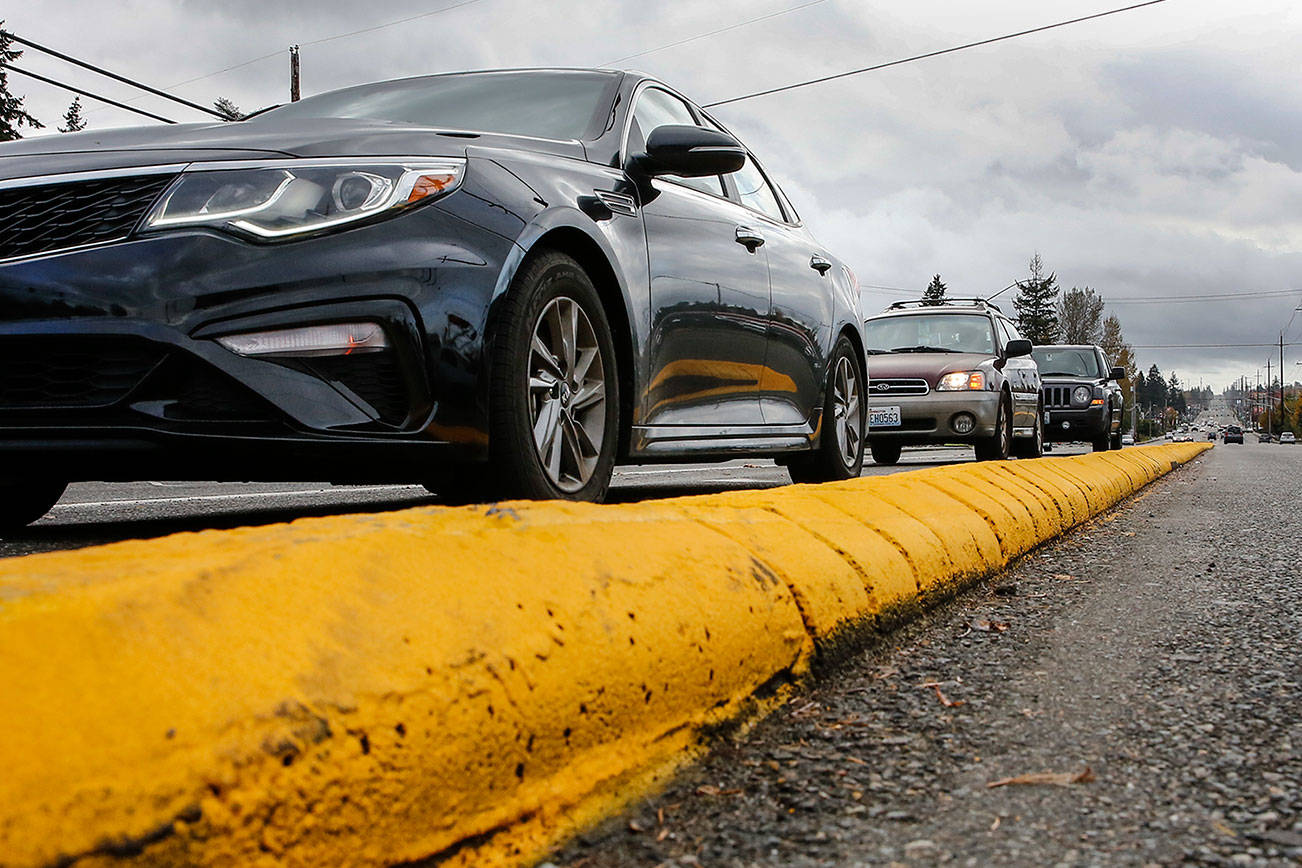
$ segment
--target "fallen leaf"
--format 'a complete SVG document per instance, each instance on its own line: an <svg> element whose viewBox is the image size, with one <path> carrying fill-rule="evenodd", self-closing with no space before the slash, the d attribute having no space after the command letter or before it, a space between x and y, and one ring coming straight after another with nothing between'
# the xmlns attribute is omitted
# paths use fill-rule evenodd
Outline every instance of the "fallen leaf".
<svg viewBox="0 0 1302 868"><path fill-rule="evenodd" d="M1011 785L1045 785L1068 786L1075 784L1092 782L1096 779L1088 765L1083 771L1075 773L1068 772L1064 773L1046 772L1031 773L998 780L987 783L987 788L993 788Z"/></svg>
<svg viewBox="0 0 1302 868"><path fill-rule="evenodd" d="M670 834L670 830L666 827L662 827L656 836L656 841L659 842L663 841Z"/></svg>
<svg viewBox="0 0 1302 868"><path fill-rule="evenodd" d="M849 762L862 766L866 766L867 765L866 761L856 757L848 756L844 758Z"/></svg>
<svg viewBox="0 0 1302 868"><path fill-rule="evenodd" d="M1055 580L1064 581L1075 581L1076 579L1075 575L1065 574L1054 574L1053 577Z"/></svg>
<svg viewBox="0 0 1302 868"><path fill-rule="evenodd" d="M996 816L989 829L990 832L993 832L997 830L1001 824L1001 818L998 816Z"/></svg>
<svg viewBox="0 0 1302 868"><path fill-rule="evenodd" d="M1003 632L1009 629L1010 625L1006 622L986 620L972 621L970 625L975 630L986 632Z"/></svg>
<svg viewBox="0 0 1302 868"><path fill-rule="evenodd" d="M641 833L646 830L635 820L630 820L628 823L628 828L633 832L637 833Z"/></svg>
<svg viewBox="0 0 1302 868"><path fill-rule="evenodd" d="M921 688L928 688L933 689L938 699L944 707L956 707L964 705L966 701L960 700L951 700L945 695L941 689L941 684L938 682L926 682L917 686Z"/></svg>

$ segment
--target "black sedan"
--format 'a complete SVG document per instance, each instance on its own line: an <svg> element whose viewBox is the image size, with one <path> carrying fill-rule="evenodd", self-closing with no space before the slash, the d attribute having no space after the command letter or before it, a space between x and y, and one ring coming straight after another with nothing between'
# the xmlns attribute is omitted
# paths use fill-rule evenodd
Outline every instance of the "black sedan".
<svg viewBox="0 0 1302 868"><path fill-rule="evenodd" d="M126 129L44 137L0 145L0 526L18 527L43 515L70 481L135 479L419 481L452 499L542 498L602 499L617 464L746 455L774 455L800 481L857 475L863 454L865 368L854 278L806 230L788 200L748 150L697 106L660 82L632 73L586 70L510 70L419 77L347 88L265 111L243 122Z"/></svg>

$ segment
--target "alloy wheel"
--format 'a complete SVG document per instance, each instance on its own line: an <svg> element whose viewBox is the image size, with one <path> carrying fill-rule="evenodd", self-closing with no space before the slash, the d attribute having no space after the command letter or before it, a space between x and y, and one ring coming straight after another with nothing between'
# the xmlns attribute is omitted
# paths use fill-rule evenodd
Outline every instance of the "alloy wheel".
<svg viewBox="0 0 1302 868"><path fill-rule="evenodd" d="M606 399L603 359L592 323L579 303L570 297L561 296L551 300L540 313L533 330L528 367L528 385L533 439L541 465L552 484L565 493L572 493L582 488L592 476L600 456L605 435Z"/></svg>
<svg viewBox="0 0 1302 868"><path fill-rule="evenodd" d="M838 360L833 381L835 425L838 449L841 457L847 467L854 467L862 440L859 383L852 360L845 355Z"/></svg>

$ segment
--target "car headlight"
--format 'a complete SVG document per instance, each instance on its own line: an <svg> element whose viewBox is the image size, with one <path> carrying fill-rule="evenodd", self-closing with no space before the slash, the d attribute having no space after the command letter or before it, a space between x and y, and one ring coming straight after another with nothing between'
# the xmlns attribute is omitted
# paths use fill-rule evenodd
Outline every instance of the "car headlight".
<svg viewBox="0 0 1302 868"><path fill-rule="evenodd" d="M1072 393L1072 402L1079 405L1089 404L1092 394L1091 388L1084 386L1077 386Z"/></svg>
<svg viewBox="0 0 1302 868"><path fill-rule="evenodd" d="M941 377L937 385L937 391L983 390L985 386L985 379L983 374L977 370L968 372L955 372L947 374Z"/></svg>
<svg viewBox="0 0 1302 868"><path fill-rule="evenodd" d="M239 233L263 240L286 239L406 209L452 192L460 183L465 173L465 160L445 158L385 158L361 160L277 160L252 166L244 162L227 168L215 163L186 169L145 217L144 231L186 226L205 226Z"/></svg>

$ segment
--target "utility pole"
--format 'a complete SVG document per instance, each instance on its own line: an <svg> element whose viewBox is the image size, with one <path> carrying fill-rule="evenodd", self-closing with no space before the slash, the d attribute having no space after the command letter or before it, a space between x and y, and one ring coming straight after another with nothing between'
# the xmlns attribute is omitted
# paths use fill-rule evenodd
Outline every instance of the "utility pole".
<svg viewBox="0 0 1302 868"><path fill-rule="evenodd" d="M290 102L297 102L300 98L300 68L299 45L293 45L289 47L290 57Z"/></svg>
<svg viewBox="0 0 1302 868"><path fill-rule="evenodd" d="M1267 400L1266 404L1267 412L1267 421L1266 432L1269 438L1272 431L1272 421L1274 405L1273 398L1273 388L1270 383L1270 376L1272 361L1268 356L1267 363L1267 375L1266 379L1267 389Z"/></svg>
<svg viewBox="0 0 1302 868"><path fill-rule="evenodd" d="M1284 344L1283 338L1285 334L1281 330L1279 342L1279 367L1281 383L1280 403L1281 421L1281 432L1284 426L1285 404L1284 358L1283 354Z"/></svg>

